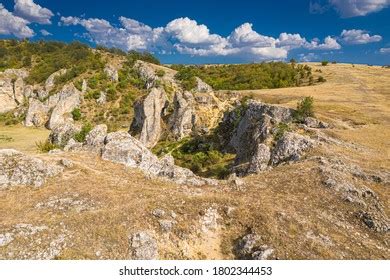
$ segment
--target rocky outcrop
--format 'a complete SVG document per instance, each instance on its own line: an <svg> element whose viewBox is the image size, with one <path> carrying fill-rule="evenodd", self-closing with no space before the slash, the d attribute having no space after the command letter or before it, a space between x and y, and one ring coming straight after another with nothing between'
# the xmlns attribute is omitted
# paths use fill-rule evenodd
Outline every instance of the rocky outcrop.
<svg viewBox="0 0 390 280"><path fill-rule="evenodd" d="M258 173L279 164L299 160L308 149L314 146L315 142L309 138L293 132L289 132L290 126L295 127L292 123L294 110L282 107L249 100L246 104L239 104L232 110L226 113L219 127L219 131L221 139L222 145L226 147L226 151L236 153L236 157L232 171L238 175L242 176L252 173Z"/></svg>
<svg viewBox="0 0 390 280"><path fill-rule="evenodd" d="M107 129L108 131L107 125L103 124L100 124L90 131L86 137L84 145L88 148L98 152L99 153L104 146L104 142L107 134Z"/></svg>
<svg viewBox="0 0 390 280"><path fill-rule="evenodd" d="M32 98L29 99L29 104L27 112L24 123L25 126L29 127L33 126L38 127L44 126L48 120L48 117L49 107L40 101L36 99Z"/></svg>
<svg viewBox="0 0 390 280"><path fill-rule="evenodd" d="M118 67L113 66L115 65L109 65L109 64L105 66L104 71L105 73L112 82L118 82L119 78L118 71Z"/></svg>
<svg viewBox="0 0 390 280"><path fill-rule="evenodd" d="M63 147L67 145L70 139L72 139L76 133L80 132L81 128L77 126L72 123L64 123L62 124L57 126L53 128L49 136L49 140L51 143L61 147Z"/></svg>
<svg viewBox="0 0 390 280"><path fill-rule="evenodd" d="M45 82L45 88L46 92L50 92L54 87L55 86L55 82L56 78L61 76L65 74L67 71L66 69L62 69L53 73L49 76Z"/></svg>
<svg viewBox="0 0 390 280"><path fill-rule="evenodd" d="M134 168L138 168L143 171L146 175L164 178L175 182L179 184L197 185L216 184L217 181L196 176L193 172L188 169L179 167L173 164L173 159L169 156L162 159L159 159L139 141L127 133L125 132L114 132L107 135L105 139L105 145L102 150L102 159L126 165Z"/></svg>
<svg viewBox="0 0 390 280"><path fill-rule="evenodd" d="M145 81L145 85L147 89L149 89L155 86L157 79L158 81L158 77L155 72L155 70L147 63L139 60L135 63L134 68L139 74L141 78Z"/></svg>
<svg viewBox="0 0 390 280"><path fill-rule="evenodd" d="M25 85L24 80L28 75L28 72L22 69L8 69L3 72L0 72L0 102L1 106L0 109L0 113L8 112L16 108L23 103L24 97L24 89Z"/></svg>
<svg viewBox="0 0 390 280"><path fill-rule="evenodd" d="M64 86L62 90L54 96L50 96L48 103L49 108L54 104L55 104L48 123L48 128L53 129L58 126L73 122L73 119L71 115L72 110L79 106L80 102L81 92L75 88L74 84L69 84Z"/></svg>
<svg viewBox="0 0 390 280"><path fill-rule="evenodd" d="M170 118L169 123L170 130L173 135L178 139L180 139L191 134L195 124L194 111L194 99L193 94L187 91L182 92L177 92L174 97L173 105L174 107L174 111Z"/></svg>
<svg viewBox="0 0 390 280"><path fill-rule="evenodd" d="M144 99L137 101L134 107L135 115L133 122L131 125L130 132L134 135L139 134L139 139L146 147L150 148L154 146L160 139L161 133L162 131L161 126L162 120L162 116L167 105L167 99L166 94L164 90L159 88L153 88L150 92Z"/></svg>
<svg viewBox="0 0 390 280"><path fill-rule="evenodd" d="M156 240L153 235L147 232L142 231L136 233L129 237L130 241L131 253L130 259L141 260L153 260L158 259L159 254L158 253L157 241Z"/></svg>
<svg viewBox="0 0 390 280"><path fill-rule="evenodd" d="M22 185L27 186L40 187L45 184L46 179L57 175L64 170L60 166L46 162L38 158L32 157L11 149L0 150L0 189L4 189L9 187Z"/></svg>
<svg viewBox="0 0 390 280"><path fill-rule="evenodd" d="M266 260L270 258L274 253L274 249L273 249L267 245L261 245L261 237L255 234L251 233L246 235L239 239L236 245L235 252L239 259L256 260Z"/></svg>
<svg viewBox="0 0 390 280"><path fill-rule="evenodd" d="M197 84L195 90L195 92L199 92L203 93L207 92L211 92L213 91L212 87L200 79L201 78L196 77L196 80Z"/></svg>
<svg viewBox="0 0 390 280"><path fill-rule="evenodd" d="M275 147L273 150L271 160L271 164L276 165L285 162L298 161L301 157L303 153L314 145L314 141L308 138L298 134L294 133L288 132L277 142Z"/></svg>

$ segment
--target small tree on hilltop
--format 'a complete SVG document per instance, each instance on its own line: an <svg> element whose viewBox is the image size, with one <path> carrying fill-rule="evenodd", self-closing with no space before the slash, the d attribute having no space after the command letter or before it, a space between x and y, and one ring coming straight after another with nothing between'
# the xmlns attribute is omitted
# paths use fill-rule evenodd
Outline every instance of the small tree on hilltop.
<svg viewBox="0 0 390 280"><path fill-rule="evenodd" d="M323 66L327 66L329 62L327 61L322 61L321 64Z"/></svg>
<svg viewBox="0 0 390 280"><path fill-rule="evenodd" d="M314 117L314 105L313 107L314 102L314 98L309 96L310 97L305 97L300 101L298 102L297 107L297 108L294 114L294 118L299 122L303 122L306 117Z"/></svg>

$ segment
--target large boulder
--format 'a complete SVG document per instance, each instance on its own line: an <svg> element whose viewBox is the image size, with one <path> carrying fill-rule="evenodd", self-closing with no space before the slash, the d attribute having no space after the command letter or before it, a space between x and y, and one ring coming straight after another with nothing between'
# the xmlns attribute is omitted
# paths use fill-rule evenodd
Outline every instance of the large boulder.
<svg viewBox="0 0 390 280"><path fill-rule="evenodd" d="M273 151L272 150L271 163L272 165L276 165L284 162L295 161L300 159L304 151L308 150L309 148L313 147L314 143L313 140L301 135L294 133L289 132L284 134L284 135L281 139L277 141L276 145Z"/></svg>
<svg viewBox="0 0 390 280"><path fill-rule="evenodd" d="M99 124L101 125L98 125L87 134L84 145L88 148L94 150L98 152L100 152L103 147L104 147L104 143L107 133L107 129L108 131L107 125L103 124Z"/></svg>
<svg viewBox="0 0 390 280"><path fill-rule="evenodd" d="M55 176L64 170L60 166L46 162L38 158L32 157L11 149L0 150L0 189L4 189L9 187L23 185L37 187L41 187L45 182L47 178Z"/></svg>
<svg viewBox="0 0 390 280"><path fill-rule="evenodd" d="M29 105L25 119L24 124L25 126L29 127L33 126L40 127L45 125L48 120L48 117L49 107L37 99L31 98L29 100Z"/></svg>
<svg viewBox="0 0 390 280"><path fill-rule="evenodd" d="M74 84L69 84L64 86L62 90L55 96L52 101L49 97L49 107L51 102L54 102L54 99L57 99L58 101L52 111L48 125L48 129L53 129L58 126L63 125L66 123L73 122L73 118L72 117L71 112L80 105L81 92L75 88Z"/></svg>
<svg viewBox="0 0 390 280"><path fill-rule="evenodd" d="M165 178L180 184L196 185L217 184L215 180L198 177L191 170L179 167L173 164L173 159L168 156L160 160L148 149L139 141L126 132L114 132L108 134L105 139L105 145L102 150L102 159L126 165L127 166L141 169L147 176L155 176Z"/></svg>
<svg viewBox="0 0 390 280"><path fill-rule="evenodd" d="M162 115L167 105L167 99L166 94L164 90L159 88L152 88L149 94L143 99L138 101L134 107L135 115L133 122L130 129L130 133L135 134L139 134L139 139L146 147L151 148L159 141L161 134L162 128L161 130Z"/></svg>
<svg viewBox="0 0 390 280"><path fill-rule="evenodd" d="M189 135L192 133L195 124L194 109L194 104L195 100L194 99L193 94L187 91L181 92L180 91L175 94L173 103L174 111L169 120L170 131L175 138L180 139Z"/></svg>
<svg viewBox="0 0 390 280"><path fill-rule="evenodd" d="M28 72L22 69L8 69L3 72L0 72L0 113L8 112L16 108L23 103L24 97L24 86L25 88L24 79L28 76Z"/></svg>
<svg viewBox="0 0 390 280"><path fill-rule="evenodd" d="M51 143L56 145L62 147L66 146L71 139L73 138L76 133L80 132L81 128L77 126L72 123L64 123L61 125L59 125L53 128L49 136L49 139Z"/></svg>

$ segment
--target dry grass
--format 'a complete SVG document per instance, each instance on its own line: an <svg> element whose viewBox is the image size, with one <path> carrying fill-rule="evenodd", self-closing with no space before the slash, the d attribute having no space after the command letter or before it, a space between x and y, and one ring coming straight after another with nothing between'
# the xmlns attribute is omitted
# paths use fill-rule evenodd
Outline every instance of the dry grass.
<svg viewBox="0 0 390 280"><path fill-rule="evenodd" d="M354 214L358 209L356 205L344 202L333 190L324 187L315 161L304 161L296 164L278 167L258 175L250 176L245 179L246 187L240 188L226 186L208 187L194 187L180 186L160 180L147 178L139 171L103 161L97 157L83 153L70 153L55 155L39 155L51 161L67 158L74 162L75 166L66 170L61 176L50 180L44 187L37 189L22 187L0 192L0 224L2 229L8 229L19 223L48 226L53 235L65 227L69 233L69 243L57 258L64 259L129 259L129 235L139 230L148 230L157 234L161 259L227 259L234 258L234 246L238 238L251 231L261 235L262 243L272 246L278 259L390 259L388 234L374 232L366 227ZM377 67L342 65L338 64L325 67L312 65L314 69L319 68L328 82L312 87L251 91L257 99L293 107L302 96L314 96L317 116L333 124L334 128L324 131L328 134L359 146L360 150L337 146L313 151L312 155L325 154L338 154L370 170L389 170L390 70ZM18 127L0 128L0 133L14 138L14 142L0 143L0 147L11 147L30 152L35 150L35 141L45 139L47 131L35 130ZM37 209L36 205L53 197L66 197L77 194L80 199L93 202L94 207L81 213L74 210ZM217 208L220 216L218 229L212 234L203 235L199 231L199 220L209 207ZM164 209L169 214L172 210L177 214L176 223L171 233L163 233L156 218L151 213L154 208ZM385 208L385 212L389 215L390 190L379 184L364 182L377 193ZM6 256L7 247L0 247L0 256ZM228 207L234 209L230 215L225 212Z"/></svg>

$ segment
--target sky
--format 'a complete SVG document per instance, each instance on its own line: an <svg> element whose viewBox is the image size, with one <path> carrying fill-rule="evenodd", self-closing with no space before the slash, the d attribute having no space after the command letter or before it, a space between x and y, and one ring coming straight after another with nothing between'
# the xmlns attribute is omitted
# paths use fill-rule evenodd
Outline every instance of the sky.
<svg viewBox="0 0 390 280"><path fill-rule="evenodd" d="M251 0L234 1L230 0L202 0L126 1L112 0L108 1L90 0L79 1L21 0L0 0L0 38L28 38L32 41L38 40L81 41L93 46L100 45L128 50L147 51L153 53L164 63L247 63L265 61L289 61L292 57L298 61L320 61L325 60L341 62L386 65L390 65L390 0Z"/></svg>

